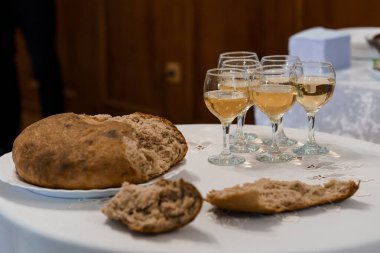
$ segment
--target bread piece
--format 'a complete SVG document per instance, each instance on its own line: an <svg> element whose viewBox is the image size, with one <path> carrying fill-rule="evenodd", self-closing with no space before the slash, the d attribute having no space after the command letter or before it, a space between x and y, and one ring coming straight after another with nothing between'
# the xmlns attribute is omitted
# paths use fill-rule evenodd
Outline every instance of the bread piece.
<svg viewBox="0 0 380 253"><path fill-rule="evenodd" d="M219 208L235 211L265 213L270 214L297 210L328 203L342 201L352 196L359 188L359 184L352 181L342 181L332 180L323 185L311 185L298 181L277 181L264 178L251 183L247 183L241 186L239 185L229 188L224 189L219 191L215 190L210 191L206 197L206 201Z"/></svg>
<svg viewBox="0 0 380 253"><path fill-rule="evenodd" d="M170 181L162 179L154 184L147 187L124 183L121 190L116 194L102 210L103 213L111 219L120 221L127 225L130 230L148 233L158 233L171 231L181 227L192 221L197 215L201 209L203 200L201 195L193 185L181 179L176 181Z"/></svg>
<svg viewBox="0 0 380 253"><path fill-rule="evenodd" d="M127 181L133 183L143 183L163 174L185 157L187 150L186 140L177 128L169 121L159 117L141 113L135 113L130 115L115 117L108 115L99 115L93 116L65 113L55 115L41 120L27 127L15 140L12 153L17 173L26 182L43 187L67 189L97 189L121 186L122 182Z"/></svg>

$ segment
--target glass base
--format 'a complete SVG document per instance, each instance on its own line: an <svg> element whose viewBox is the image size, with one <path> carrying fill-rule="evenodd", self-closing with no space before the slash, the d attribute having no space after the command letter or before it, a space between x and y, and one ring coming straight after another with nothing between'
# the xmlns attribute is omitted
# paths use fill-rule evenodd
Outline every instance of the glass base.
<svg viewBox="0 0 380 253"><path fill-rule="evenodd" d="M294 148L292 151L296 154L301 156L308 155L319 155L326 154L330 151L325 147L322 147L317 144L318 143L312 143L308 142L302 146Z"/></svg>
<svg viewBox="0 0 380 253"><path fill-rule="evenodd" d="M264 154L260 154L256 155L256 159L261 162L273 163L277 163L286 162L291 160L295 157L293 155L285 153L272 154L268 153L262 153Z"/></svg>
<svg viewBox="0 0 380 253"><path fill-rule="evenodd" d="M257 138L259 137L256 134L252 133L244 133L245 140L250 141L252 141L256 139ZM229 135L230 139L230 143L235 143L236 141L236 133L236 132Z"/></svg>
<svg viewBox="0 0 380 253"><path fill-rule="evenodd" d="M217 155L210 156L208 159L209 162L215 165L226 166L236 165L241 164L245 162L245 158L241 156L232 154L227 156Z"/></svg>
<svg viewBox="0 0 380 253"><path fill-rule="evenodd" d="M284 138L279 138L277 141L277 145L280 146L292 146L298 143L298 141L297 140L286 137ZM270 146L272 143L272 139L264 139L263 142L263 144Z"/></svg>
<svg viewBox="0 0 380 253"><path fill-rule="evenodd" d="M257 136L259 135L252 133L244 133L246 141L247 140L254 140L259 137Z"/></svg>
<svg viewBox="0 0 380 253"><path fill-rule="evenodd" d="M259 149L259 146L255 144L251 143L244 143L240 145L238 144L230 145L230 151L234 153L250 153L254 152Z"/></svg>

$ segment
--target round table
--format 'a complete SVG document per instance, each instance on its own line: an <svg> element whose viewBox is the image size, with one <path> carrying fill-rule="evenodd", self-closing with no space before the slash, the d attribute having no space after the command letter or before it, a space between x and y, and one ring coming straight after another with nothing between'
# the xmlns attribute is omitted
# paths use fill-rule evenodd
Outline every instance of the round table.
<svg viewBox="0 0 380 253"><path fill-rule="evenodd" d="M220 125L180 125L179 128L187 139L189 150L184 161L178 165L182 170L173 178L182 178L193 183L204 196L212 189L219 189L246 182L250 182L263 177L285 180L300 180L313 184L320 184L332 178L360 180L360 188L353 197L343 202L316 207L300 211L274 215L244 214L230 213L218 210L205 202L200 213L193 222L179 230L169 233L152 236L132 233L123 225L107 219L99 210L110 199L67 199L42 196L0 181L0 253L47 252L93 253L98 252L282 252L379 252L380 248L380 169L380 146L369 142L322 133L316 133L317 141L332 150L326 156L299 157L288 163L276 164L267 164L256 161L253 154L244 155L247 161L243 165L222 167L209 164L206 159L209 155L221 152L222 130ZM269 127L257 126L247 126L247 130L257 133L261 137L269 137L271 131ZM301 140L306 138L306 130L286 129L287 135ZM7 154L0 158L0 170L12 163L11 154Z"/></svg>

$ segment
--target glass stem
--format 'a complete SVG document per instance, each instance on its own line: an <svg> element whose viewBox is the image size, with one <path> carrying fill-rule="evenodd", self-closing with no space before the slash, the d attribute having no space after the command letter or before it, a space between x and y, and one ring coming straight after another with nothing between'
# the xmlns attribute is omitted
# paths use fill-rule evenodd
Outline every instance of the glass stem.
<svg viewBox="0 0 380 253"><path fill-rule="evenodd" d="M309 112L311 113L307 113L308 121L308 142L312 144L316 143L314 135L315 129L315 123L316 113L314 112Z"/></svg>
<svg viewBox="0 0 380 253"><path fill-rule="evenodd" d="M236 135L237 139L241 142L244 142L245 138L243 128L245 124L245 119L247 111L245 111L243 112L237 116L237 122Z"/></svg>
<svg viewBox="0 0 380 253"><path fill-rule="evenodd" d="M221 155L226 156L232 155L231 154L231 153L229 145L229 138L230 124L226 124L222 123L223 133L223 150L221 154Z"/></svg>
<svg viewBox="0 0 380 253"><path fill-rule="evenodd" d="M243 124L244 118L245 117L241 114L240 113L237 117L237 121L236 136L240 139L243 134L243 128L244 122Z"/></svg>
<svg viewBox="0 0 380 253"><path fill-rule="evenodd" d="M272 142L270 148L270 153L274 154L275 153L280 153L280 150L277 144L277 136L279 129L279 125L280 121L272 121Z"/></svg>
<svg viewBox="0 0 380 253"><path fill-rule="evenodd" d="M283 119L283 117L281 117L278 125L278 131L277 136L280 140L281 139L285 138L285 135L282 123Z"/></svg>

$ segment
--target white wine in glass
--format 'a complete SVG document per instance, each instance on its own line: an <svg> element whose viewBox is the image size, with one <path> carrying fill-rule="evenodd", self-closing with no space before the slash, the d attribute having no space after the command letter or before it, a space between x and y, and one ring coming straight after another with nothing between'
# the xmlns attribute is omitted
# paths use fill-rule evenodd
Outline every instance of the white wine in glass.
<svg viewBox="0 0 380 253"><path fill-rule="evenodd" d="M237 115L241 113L246 107L250 101L249 88L250 83L249 80L249 75L243 70L231 68L216 68L216 69L207 70L204 85L204 100L207 107L211 113L219 119L222 125L223 133L223 151L218 155L213 155L208 158L209 162L216 165L225 165L223 166L242 164L245 160L245 158L231 153L229 146L229 131L230 125Z"/></svg>
<svg viewBox="0 0 380 253"><path fill-rule="evenodd" d="M232 122L236 117L236 115L242 111L247 103L248 99L246 94L240 90L216 90L212 91L209 91L204 94L204 99L207 107L213 115L214 114L222 123Z"/></svg>
<svg viewBox="0 0 380 253"><path fill-rule="evenodd" d="M256 154L256 159L263 162L276 163L289 161L294 157L290 154L282 153L277 144L277 136L281 119L286 112L295 104L297 91L292 76L292 69L293 68L281 65L270 65L266 66L262 66L260 81L259 85L253 87L253 99L255 104L262 112L268 116L272 124L272 141L267 153Z"/></svg>
<svg viewBox="0 0 380 253"><path fill-rule="evenodd" d="M297 102L302 105L306 112L314 112L319 110L323 105L327 103L332 96L335 88L335 83L336 83L334 78L324 77L300 77L297 81L299 88L299 95L297 98Z"/></svg>
<svg viewBox="0 0 380 253"><path fill-rule="evenodd" d="M253 152L259 149L259 146L251 141L251 140L256 138L256 134L253 138L251 133L245 133L244 131L245 119L247 111L254 105L253 100L254 99L250 99L250 103L247 106L244 111L237 116L237 126L236 131L234 135L233 142L230 147L231 151L237 153L248 153ZM222 65L228 68L236 68L241 69L247 72L250 76L252 80L250 80L252 86L257 82L257 73L260 69L261 65L258 60L250 59L232 59L230 60L225 60Z"/></svg>
<svg viewBox="0 0 380 253"><path fill-rule="evenodd" d="M308 120L308 141L302 146L294 148L292 151L298 155L319 155L328 153L330 151L325 147L318 145L315 139L315 121L316 115L320 108L328 102L332 96L335 88L336 78L335 70L331 63L325 62L301 62L296 64L294 70L296 82L298 90L297 102L305 109Z"/></svg>
<svg viewBox="0 0 380 253"><path fill-rule="evenodd" d="M298 56L292 55L270 55L262 57L261 62L262 66L271 65L283 65L287 66L292 67L298 62L300 62L300 58ZM282 124L283 118L281 118L279 126L279 129L277 137L277 142L279 146L292 146L296 144L297 144L297 140L293 139L287 137L284 131ZM271 139L264 139L263 142L264 144L269 145L271 144Z"/></svg>
<svg viewBox="0 0 380 253"><path fill-rule="evenodd" d="M291 85L282 86L278 85L272 85L262 85L256 88L253 94L254 99L257 107L264 113L268 116L271 121L279 121L282 115L286 112L292 107L295 102L295 87Z"/></svg>
<svg viewBox="0 0 380 253"><path fill-rule="evenodd" d="M226 61L238 60L242 60L249 64L251 64L246 61L255 61L259 62L259 59L257 53L250 51L233 51L229 52L225 52L220 54L218 60L218 68L227 67L233 67L231 66L225 66L224 66ZM235 132L230 135L231 141L235 142L242 138L241 135L244 134L244 138L247 140L253 140L257 138L257 135L253 133L243 133L243 129L245 122L245 117L241 114L237 116L237 127ZM244 149L240 149L240 151L235 149L234 152L246 153ZM249 149L252 153L256 148L253 144L252 147ZM229 65L233 64L236 65L236 63L229 62L231 63L227 64ZM233 66L235 69L236 66Z"/></svg>

